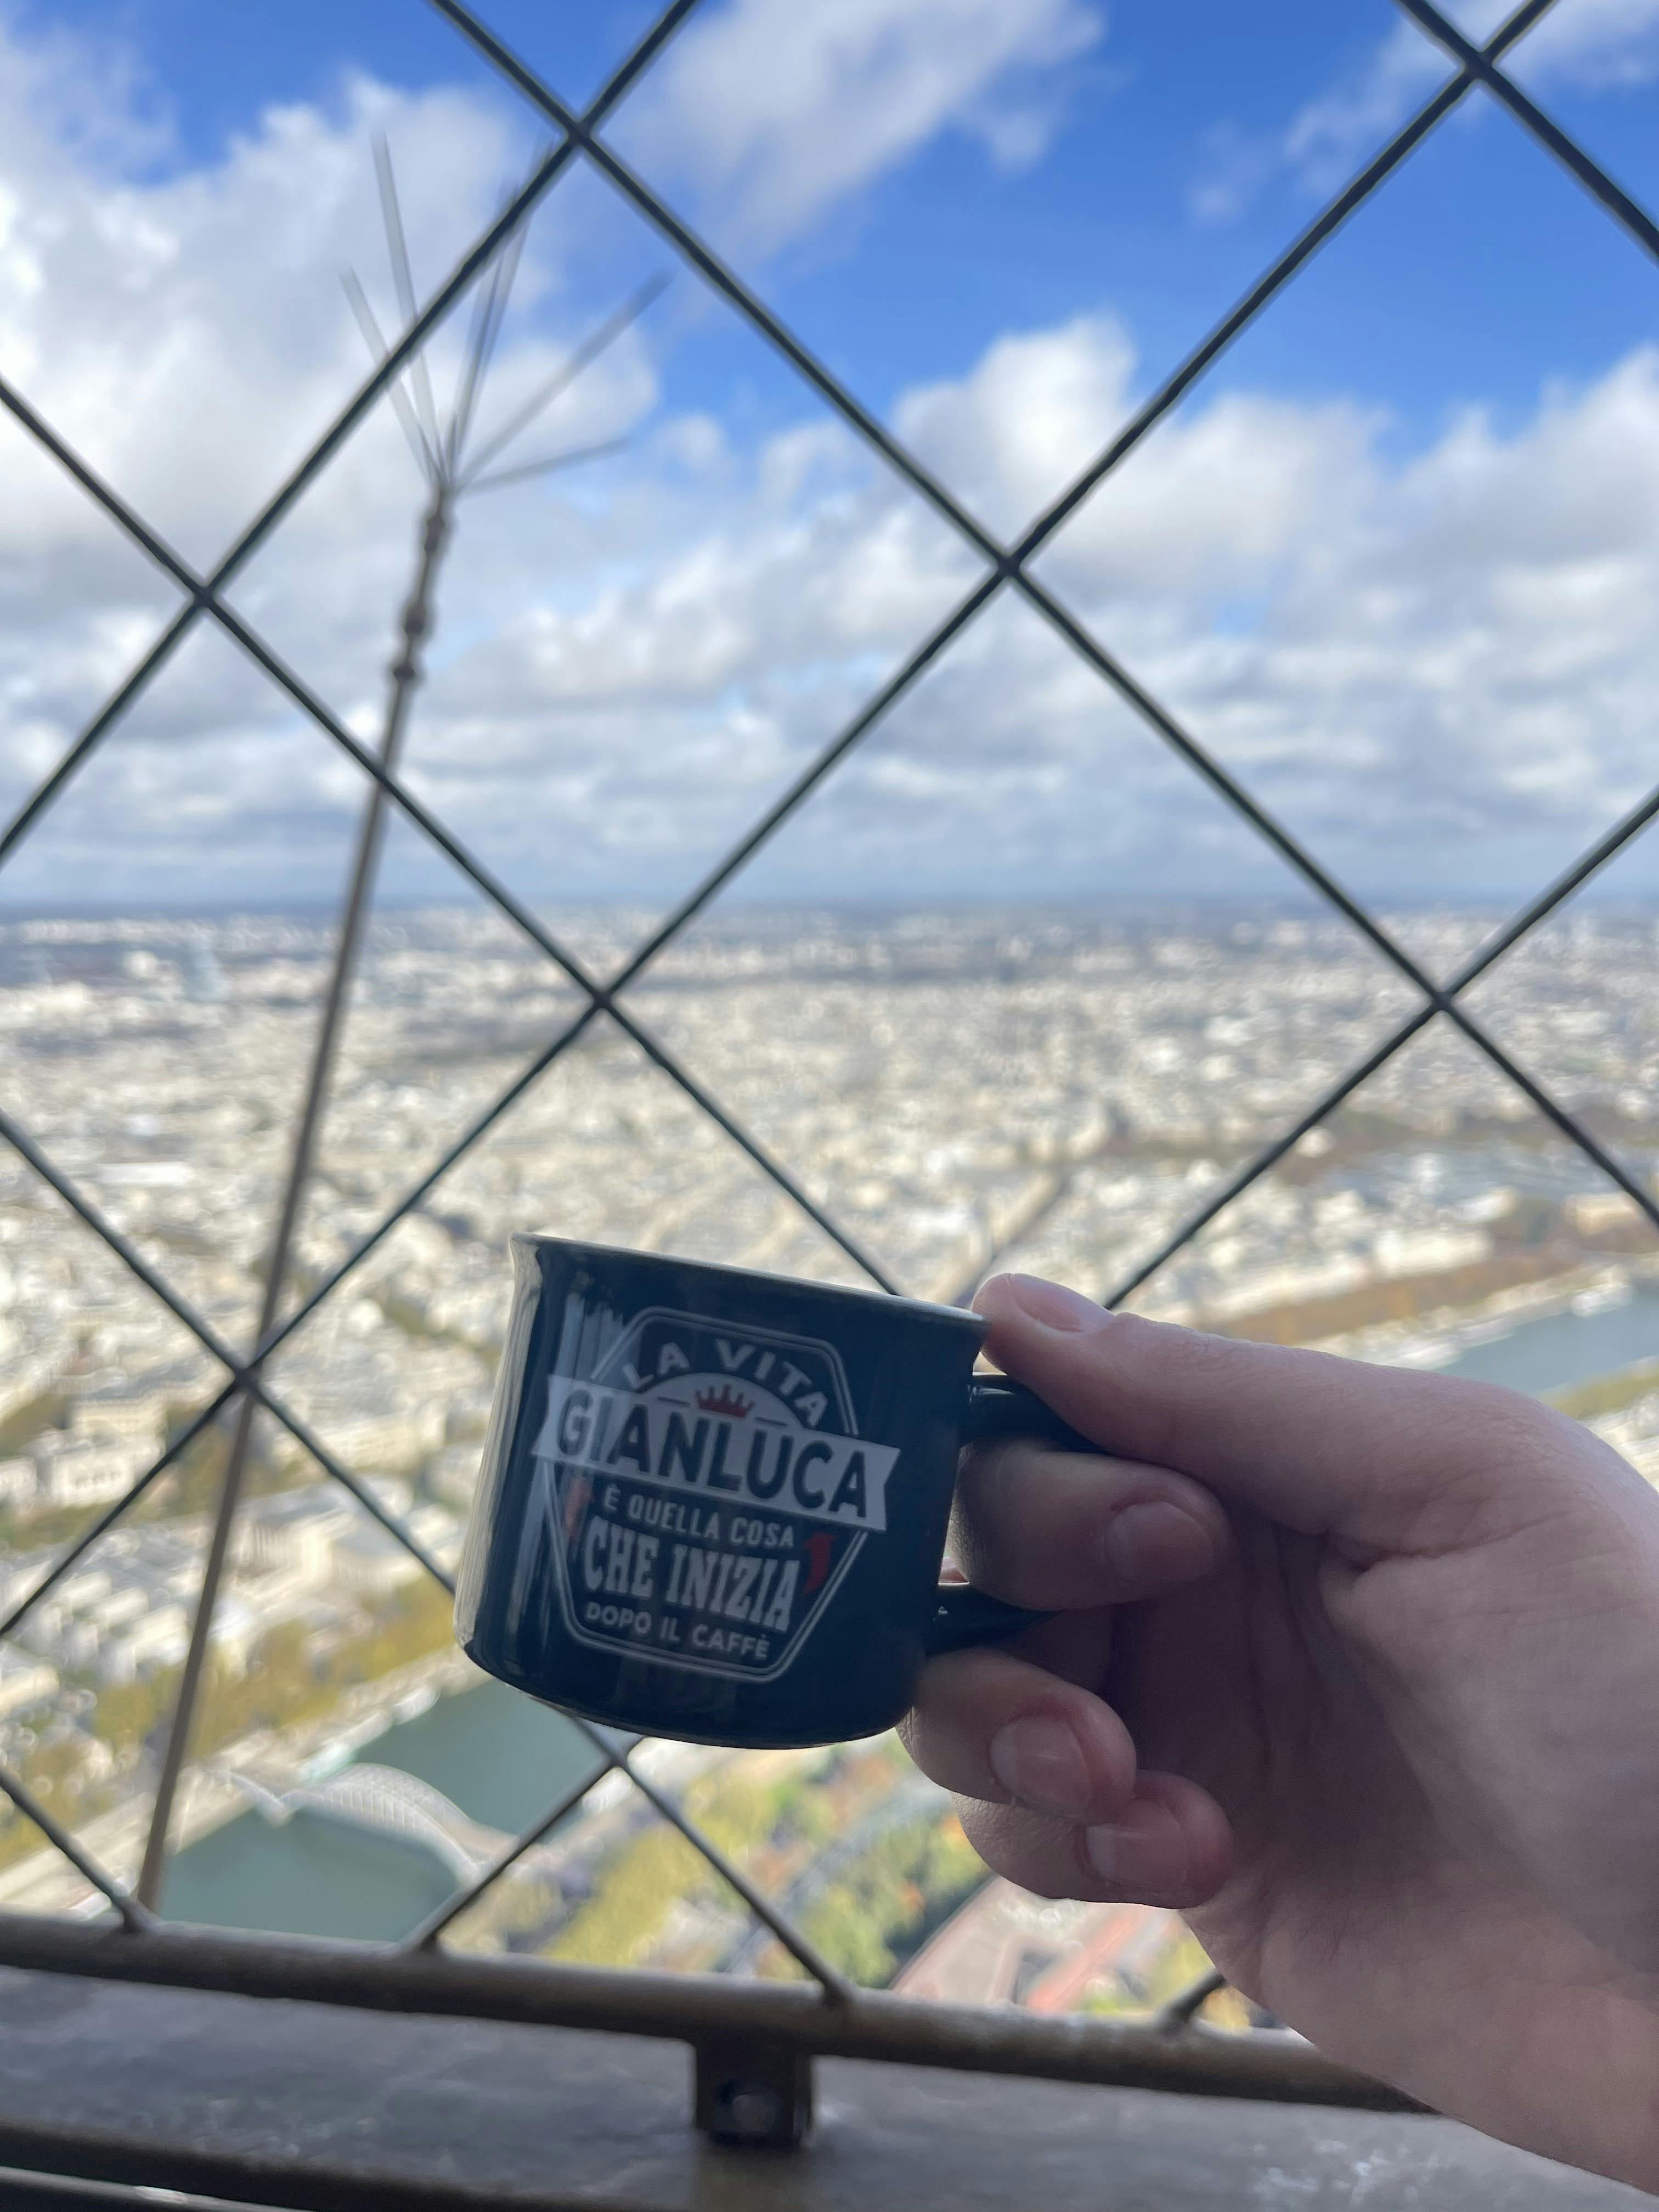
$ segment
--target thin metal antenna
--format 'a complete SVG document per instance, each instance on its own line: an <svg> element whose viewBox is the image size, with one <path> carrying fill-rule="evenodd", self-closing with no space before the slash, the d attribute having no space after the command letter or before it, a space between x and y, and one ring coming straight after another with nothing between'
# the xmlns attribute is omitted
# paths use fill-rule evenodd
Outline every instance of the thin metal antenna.
<svg viewBox="0 0 1659 2212"><path fill-rule="evenodd" d="M252 1340L257 1346L269 1336L278 1318L326 1112L337 1052L373 896L386 820L386 789L378 781L369 787L344 899L335 957L315 1038L307 1088L295 1133L281 1207L266 1262L260 1310ZM157 1783L137 1893L141 1905L155 1907L164 1883L173 1814L210 1648L212 1626L251 1451L259 1399L248 1389L240 1400L219 1494L195 1616ZM380 748L380 761L390 769L397 767L416 690L423 678L422 647L431 625L431 594L449 537L453 486L441 475L422 522L413 581L403 610L398 649L387 671L389 687Z"/></svg>
<svg viewBox="0 0 1659 2212"><path fill-rule="evenodd" d="M671 279L664 273L653 277L589 336L548 382L507 421L476 456L467 474L472 478L557 397L624 331L665 289Z"/></svg>
<svg viewBox="0 0 1659 2212"><path fill-rule="evenodd" d="M437 483L441 467L399 380L393 380L386 392L418 465L429 482ZM342 271L342 283L373 358L379 363L385 361L387 350L382 333L355 270Z"/></svg>
<svg viewBox="0 0 1659 2212"><path fill-rule="evenodd" d="M484 331L493 312L504 254L492 263L486 281L481 280L475 288L470 310L468 334L465 354L465 363L447 434L446 465L453 468L457 427L471 404L471 396L477 386Z"/></svg>
<svg viewBox="0 0 1659 2212"><path fill-rule="evenodd" d="M374 140L374 158L392 270L406 328L414 325L417 311L411 270L389 144L383 132ZM411 380L416 406L435 453L441 452L436 407L423 345L416 351L411 364Z"/></svg>
<svg viewBox="0 0 1659 2212"><path fill-rule="evenodd" d="M468 436L482 388L497 344L523 251L524 231L516 232L495 265L473 336L465 376L455 405L449 434L448 465L452 471L459 468L460 453Z"/></svg>
<svg viewBox="0 0 1659 2212"><path fill-rule="evenodd" d="M469 478L459 489L457 497L470 497L475 494L556 471L582 460L601 457L624 450L631 441L623 437L546 457L534 462L498 471L483 478Z"/></svg>
<svg viewBox="0 0 1659 2212"><path fill-rule="evenodd" d="M459 459L501 324L518 263L520 233L497 258L474 326L463 381L447 431L441 428L422 349L410 364L414 407L394 379L386 386L432 493L421 527L414 578L403 611L398 650L388 671L390 686L380 750L380 764L395 771L422 671L422 648L431 627L433 589L451 538L453 505L459 495ZM268 1261L254 1343L262 1344L276 1324L328 1106L337 1051L372 903L386 824L386 790L377 780L368 794L343 904L336 955L315 1040L309 1078ZM258 1398L250 1389L240 1396L221 1485L198 1604L160 1771L137 1893L140 1908L154 1906L164 1884L173 1817L210 1653L213 1623L251 1454ZM595 358L663 287L659 278L596 331L489 450L495 453ZM408 259L388 149L381 138L375 150L392 269L408 323L416 321ZM387 358L384 339L358 279L348 271L344 287L371 348ZM572 464L585 455L574 451L498 473L498 483Z"/></svg>

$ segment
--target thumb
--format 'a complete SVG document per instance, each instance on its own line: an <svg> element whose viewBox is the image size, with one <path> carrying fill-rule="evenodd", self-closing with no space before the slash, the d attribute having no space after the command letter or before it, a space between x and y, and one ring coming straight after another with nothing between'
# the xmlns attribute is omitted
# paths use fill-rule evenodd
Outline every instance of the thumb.
<svg viewBox="0 0 1659 2212"><path fill-rule="evenodd" d="M1559 1510L1563 1486L1601 1455L1577 1425L1513 1391L1307 1351L1214 1337L1109 1311L1062 1286L1017 1274L991 1279L974 1302L991 1323L986 1352L1088 1437L1122 1456L1170 1467L1293 1529L1381 1551L1457 1548L1513 1529L1547 1504Z"/></svg>

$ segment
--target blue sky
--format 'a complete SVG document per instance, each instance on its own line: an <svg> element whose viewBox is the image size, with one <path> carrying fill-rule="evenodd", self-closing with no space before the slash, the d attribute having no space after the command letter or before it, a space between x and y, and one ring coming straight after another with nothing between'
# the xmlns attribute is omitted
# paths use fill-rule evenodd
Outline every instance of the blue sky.
<svg viewBox="0 0 1659 2212"><path fill-rule="evenodd" d="M1631 612L1659 555L1619 479L1645 482L1659 272L1507 115L1478 95L1442 128L1269 311L1052 555L1044 571L1242 776L1363 889L1407 896L1523 893L1652 779L1649 669ZM773 0L712 0L611 125L611 137L847 381L997 527L1015 532L1448 70L1389 0L1096 6L1079 0L854 0L821 13ZM629 453L481 521L449 596L418 763L498 863L539 893L558 875L523 833L526 805L566 811L583 893L672 893L900 658L966 581L957 547L842 439L790 370L685 276L548 434L625 434ZM0 160L27 255L0 262L0 366L189 550L205 559L362 373L337 290L342 259L379 286L368 139L377 119L394 144L422 283L435 282L534 137L533 118L421 0L212 7L204 0L56 0L0 10L38 85L27 147ZM1021 621L908 706L801 845L813 889L1134 890L1173 836L1187 888L1279 889L1225 825L1200 835L1149 739ZM353 788L332 757L228 670L160 684L106 780L46 825L10 895L99 878L137 898L149 886L117 835L189 747L261 879L322 890ZM409 521L389 424L377 423L246 580L274 635L367 729ZM0 784L15 797L138 645L151 604L100 538L106 580L70 557L76 524L45 489L33 530L59 531L82 606L15 586ZM1514 70L1637 196L1659 200L1659 5L1653 0L1558 0ZM669 254L592 177L572 175L538 216L502 378L568 342ZM585 99L641 28L643 9L500 3L488 19L568 97ZM96 373L113 287L142 364L117 398ZM966 780L996 803L940 799L964 715ZM860 598L878 546L903 573L876 613ZM686 646L674 628L702 579L719 579ZM252 423L269 448L251 475L229 445ZM1040 773L1018 778L1040 698ZM44 619L56 641L51 683L33 673ZM1450 565L1415 617L1407 603L1437 562Z"/></svg>
<svg viewBox="0 0 1659 2212"><path fill-rule="evenodd" d="M1243 166L1331 87L1357 79L1404 20L1386 0L1274 0L1242 8L1234 0L1133 1L1091 13L1102 31L1040 97L1052 119L1041 159L1006 167L963 131L945 130L776 256L743 257L784 315L864 397L885 408L906 385L958 372L1002 329L1038 327L1103 303L1123 313L1141 337L1149 370L1174 362L1316 210L1337 169L1269 168L1224 219L1194 213L1194 193L1237 155ZM1320 332L1280 313L1263 325L1261 358L1280 387L1314 394L1366 388L1420 424L1465 398L1528 404L1542 374L1591 375L1653 311L1650 282L1601 214L1510 120L1482 99L1468 103L1364 214L1320 273ZM346 72L361 70L410 88L492 82L461 38L421 0L298 1L226 9L210 0L57 0L16 12L25 30L67 27L120 43L139 70L140 98L170 129L154 171L213 161L273 102L329 102ZM651 17L649 9L500 0L483 18L569 100L588 98ZM1635 69L1588 87L1550 73L1540 93L1626 189L1659 198L1659 99L1652 74ZM631 151L626 108L611 126L618 147ZM1389 296L1386 331L1370 311L1379 289ZM1387 135L1381 130L1355 137L1361 158ZM1426 94L1439 64L1425 39ZM502 88L503 111L534 119ZM1526 79L1524 44L1511 65Z"/></svg>

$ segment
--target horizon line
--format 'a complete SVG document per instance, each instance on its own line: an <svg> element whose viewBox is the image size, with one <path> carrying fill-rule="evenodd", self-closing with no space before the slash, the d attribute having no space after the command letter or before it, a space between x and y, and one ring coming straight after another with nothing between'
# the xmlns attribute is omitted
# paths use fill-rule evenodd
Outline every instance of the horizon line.
<svg viewBox="0 0 1659 2212"><path fill-rule="evenodd" d="M785 897L770 895L720 900L696 920L698 924L741 913L781 915L853 912L902 915L979 912L1121 913L1135 910L1204 909L1346 918L1316 893L1290 890L1271 895L1254 891L1060 892L994 895L961 892L926 896L853 892ZM69 902L50 905L11 905L0 896L0 933L38 924L256 921L294 921L330 925L338 919L338 901L201 902L178 905ZM1402 890L1354 895L1377 913L1468 915L1510 914L1534 894L1492 890L1455 896ZM524 902L532 912L589 914L672 911L644 894L619 893L566 899L546 897ZM414 897L380 902L372 921L399 916L473 915L514 927L507 913L481 908L472 901ZM1636 912L1659 911L1659 890L1620 895L1586 884L1559 912L1589 904Z"/></svg>

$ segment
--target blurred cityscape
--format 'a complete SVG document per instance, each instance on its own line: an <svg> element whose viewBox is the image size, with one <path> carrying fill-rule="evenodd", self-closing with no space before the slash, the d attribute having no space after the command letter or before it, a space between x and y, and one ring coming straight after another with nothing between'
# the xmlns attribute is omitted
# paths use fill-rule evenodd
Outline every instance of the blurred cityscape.
<svg viewBox="0 0 1659 2212"><path fill-rule="evenodd" d="M1285 909L737 910L693 927L628 994L634 1012L908 1291L957 1300L991 1267L1018 1265L1105 1295L1413 1011L1410 994L1343 922ZM568 1723L478 1678L453 1649L442 1589L276 1422L261 1416L178 1817L166 1910L179 1917L375 1937L404 1933L596 1762ZM1639 1210L1448 1024L1433 1024L1133 1293L1139 1310L1232 1332L1485 1375L1549 1393L1659 1478L1659 1247ZM523 1226L858 1282L858 1268L635 1045L600 1018L299 1326L270 1367L276 1392L443 1564L459 1556L507 1299L507 1235ZM0 928L0 1103L225 1341L246 1346L332 945L329 924L295 915L14 920ZM1053 2009L1142 2005L1177 1985L1197 1956L1174 1917L1133 1908L1048 1905L985 1878L942 1796L886 1741L805 1754L647 1747L646 1765L830 1957L866 1982ZM21 1601L65 1543L134 1482L223 1382L222 1370L18 1157L0 1160L0 1607ZM498 919L437 908L380 914L371 933L303 1223L290 1309L332 1272L583 1006L545 957ZM191 1621L227 1434L210 1426L0 1644L0 1754L65 1826L123 1879L135 1875ZM612 1774L454 1926L455 1942L602 1963L788 1972L779 1948L629 1783ZM1659 1010L1650 983L1659 921L1606 908L1558 918L1471 990L1479 1018L1645 1182L1659 1161ZM0 1824L0 1905L78 1911L99 1900L25 1819ZM1424 965L1449 975L1503 917L1449 911L1394 918ZM601 973L621 962L650 918L612 910L563 917Z"/></svg>

